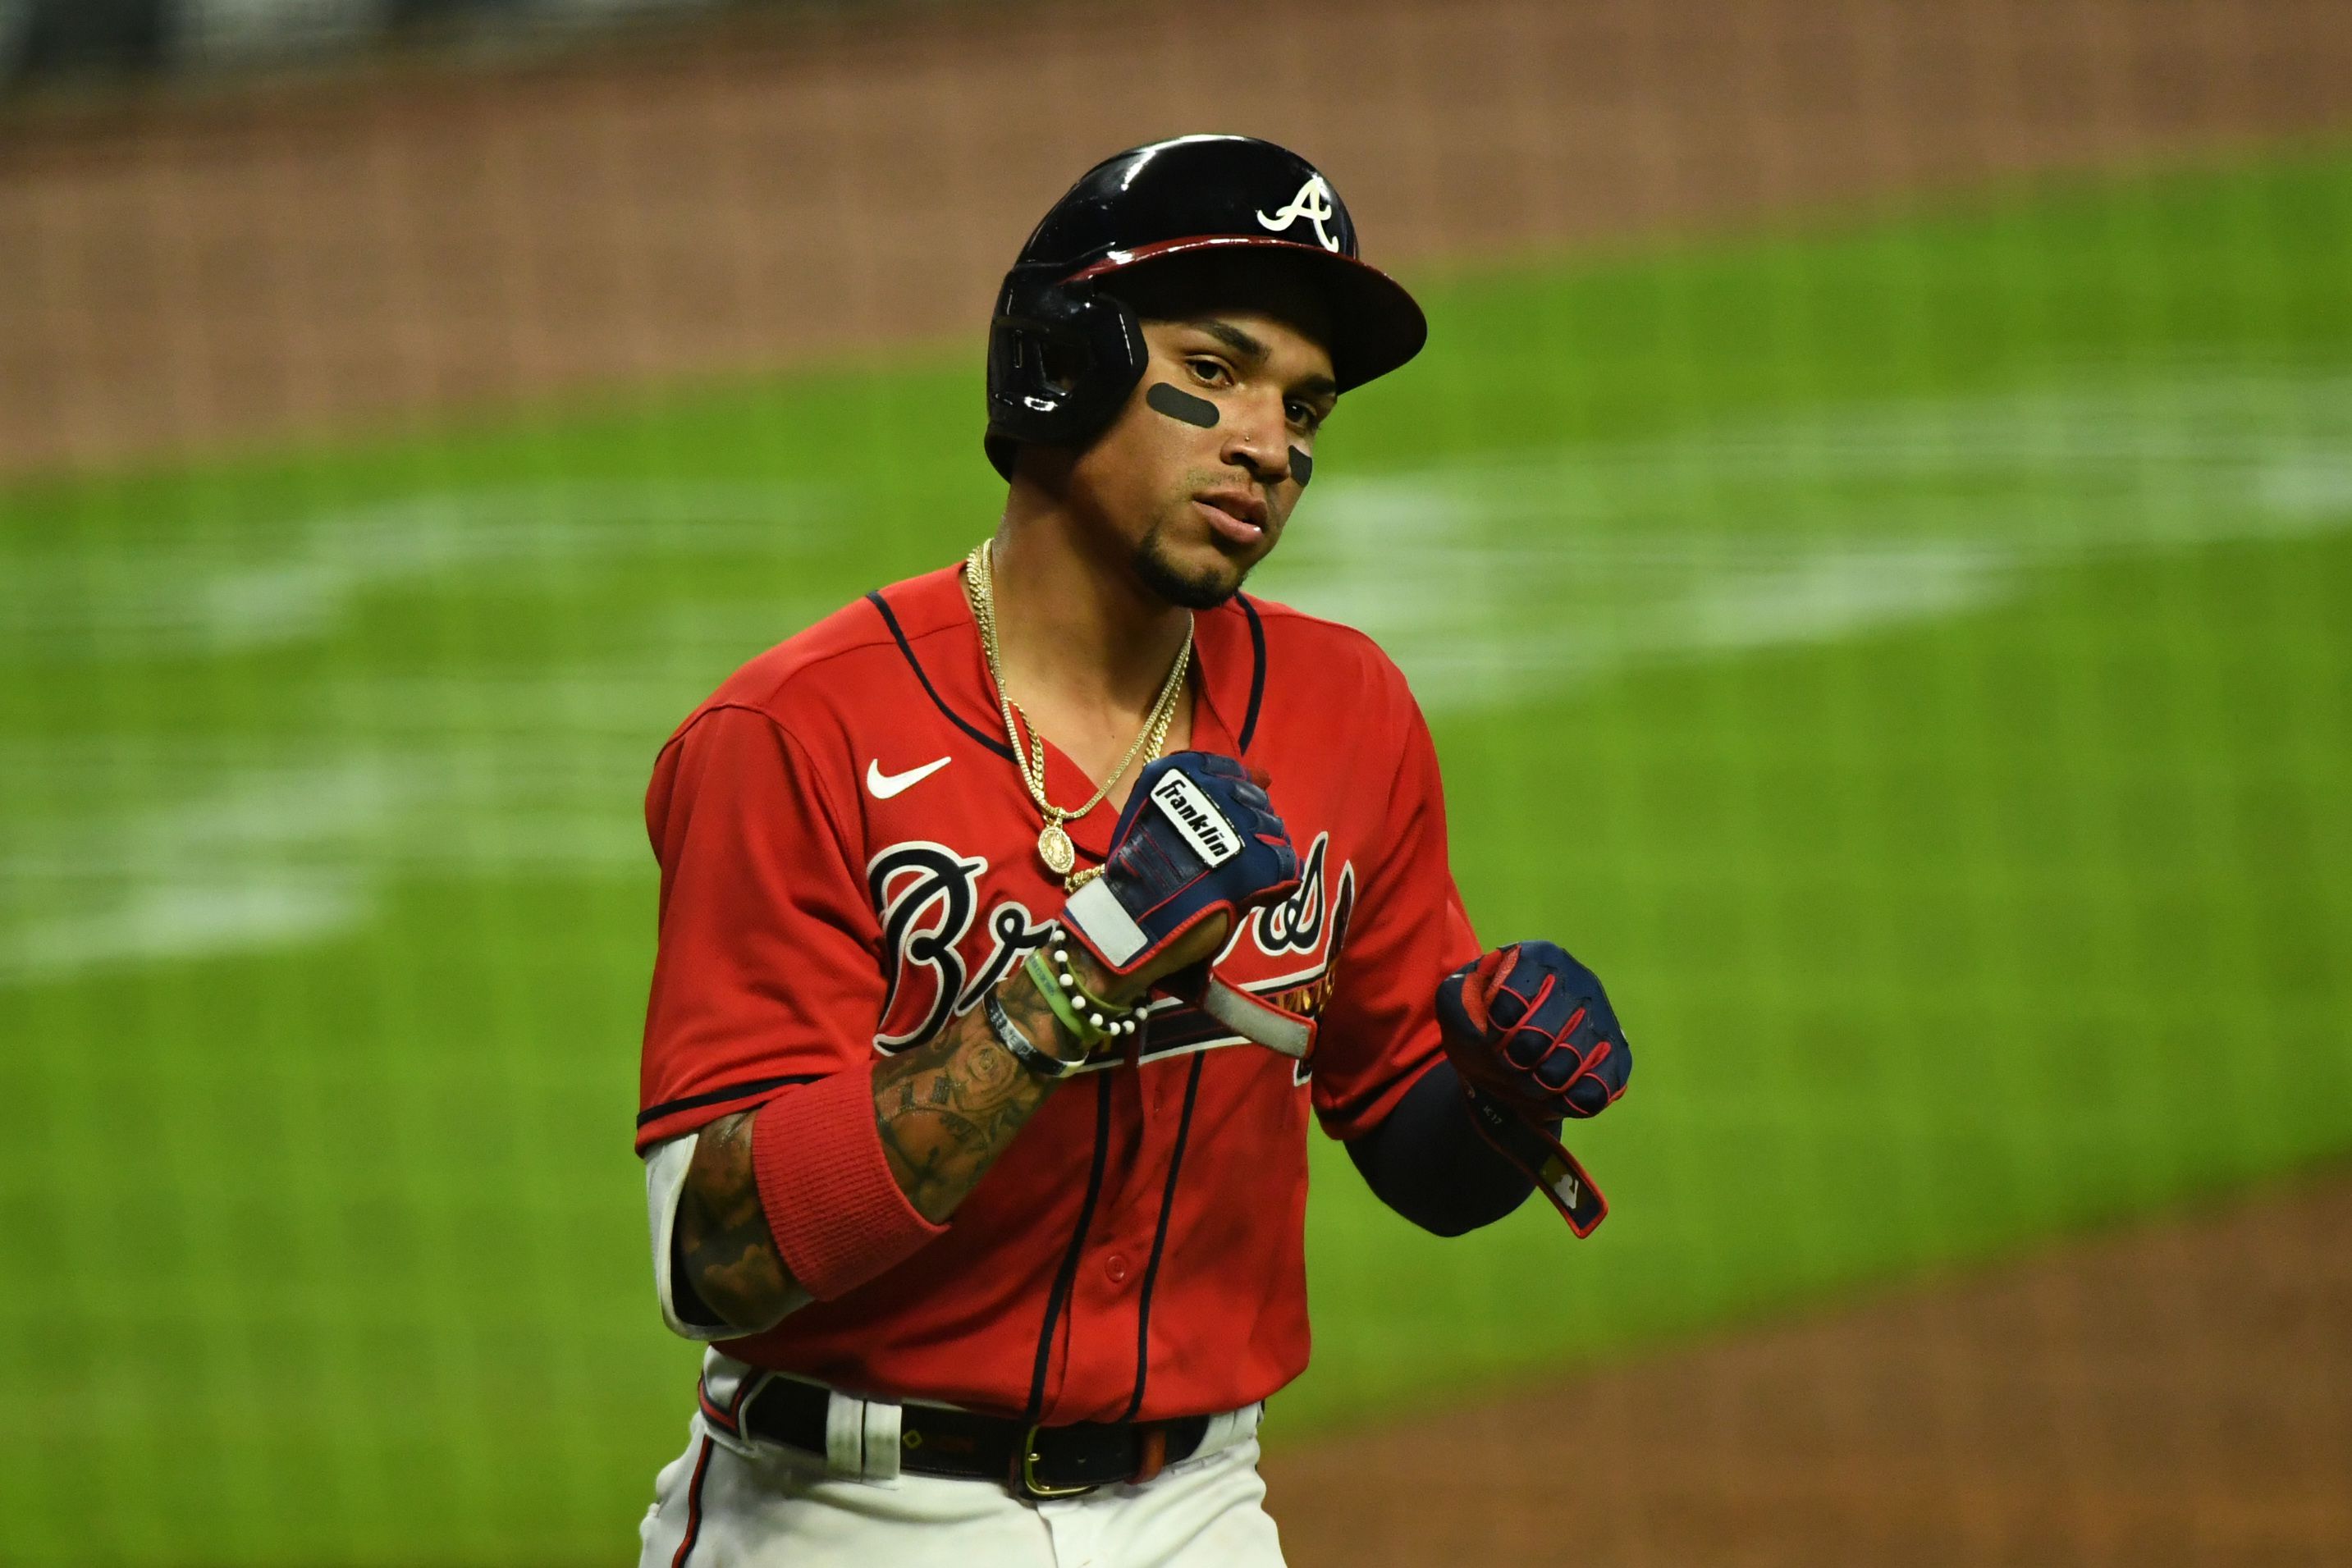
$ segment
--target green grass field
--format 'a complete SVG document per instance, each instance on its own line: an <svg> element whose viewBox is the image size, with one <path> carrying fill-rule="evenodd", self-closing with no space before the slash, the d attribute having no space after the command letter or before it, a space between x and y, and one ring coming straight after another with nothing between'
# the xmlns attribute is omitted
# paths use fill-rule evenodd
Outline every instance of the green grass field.
<svg viewBox="0 0 2352 1568"><path fill-rule="evenodd" d="M1617 1210L1588 1244L1533 1207L1486 1234L1441 1244L1378 1208L1335 1147L1316 1150L1316 1368L1276 1406L1275 1441L1534 1368L1565 1366L2224 1190L2352 1149L2352 155L2321 152L2231 171L2014 188L1940 210L1423 280L1436 334L1422 365L1349 401L1283 551L1254 588L1371 630L1414 676L1446 758L1459 877L1483 936L1556 935L1610 978L1641 1056L1634 1093L1579 1141ZM0 490L0 1102L17 1111L0 1166L0 1561L551 1564L625 1559L654 1469L683 1441L693 1357L653 1313L630 1126L654 890L638 800L661 737L731 666L868 586L948 561L992 526L998 494L978 452L975 351L557 410L441 436Z"/></svg>

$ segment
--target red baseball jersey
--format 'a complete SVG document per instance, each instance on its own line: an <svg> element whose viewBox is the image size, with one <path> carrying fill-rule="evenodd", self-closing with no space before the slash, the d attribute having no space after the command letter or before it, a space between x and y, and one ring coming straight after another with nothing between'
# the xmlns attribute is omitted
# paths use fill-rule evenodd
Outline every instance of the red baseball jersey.
<svg viewBox="0 0 2352 1568"><path fill-rule="evenodd" d="M1301 858L1297 895L1247 921L1219 964L1225 977L1320 1019L1317 1047L1304 1064L1238 1039L1202 1013L1164 999L1150 1013L1138 1064L1093 1067L1057 1088L968 1196L941 1234L876 1278L721 1348L740 1359L869 1395L932 1399L1050 1422L1160 1418L1233 1408L1269 1396L1302 1371L1310 1349L1303 1249L1308 1113L1343 1140L1375 1124L1440 1054L1433 989L1478 950L1450 873L1439 771L1425 724L1395 665L1359 632L1239 595L1197 619L1193 747L1241 757L1263 771ZM686 720L659 755L647 799L648 829L661 868L659 936L642 1061L639 1149L930 1038L1043 940L1066 895L1034 849L1041 822L1008 746L958 565L873 593L750 662ZM1068 826L1085 863L1102 859L1117 815L1106 805ZM1048 798L1080 802L1095 784L1049 746Z"/></svg>

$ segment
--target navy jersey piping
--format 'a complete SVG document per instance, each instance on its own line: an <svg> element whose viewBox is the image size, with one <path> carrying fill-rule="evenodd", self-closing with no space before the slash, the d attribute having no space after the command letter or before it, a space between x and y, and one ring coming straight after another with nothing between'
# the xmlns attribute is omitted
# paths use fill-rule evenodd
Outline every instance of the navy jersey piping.
<svg viewBox="0 0 2352 1568"><path fill-rule="evenodd" d="M1088 1181L1076 1226L1049 1294L1035 1357L1031 1395L1022 1420L1033 1424L1042 1416L1055 1334L1063 1306L1073 1287L1085 1242L1102 1186L1107 1166L1110 1126L1111 1078L1108 1073L1097 1074L1096 1134Z"/></svg>
<svg viewBox="0 0 2352 1568"><path fill-rule="evenodd" d="M1169 1231L1172 1208L1202 1071L1205 1057L1196 1052L1192 1060L1178 1127L1172 1145L1170 1168L1163 1192L1162 1205L1141 1286L1138 1312L1137 1370L1132 1396L1118 1420L1133 1421L1145 1397L1149 1367L1149 1327L1153 1293Z"/></svg>
<svg viewBox="0 0 2352 1568"><path fill-rule="evenodd" d="M815 1082L819 1074L800 1074L754 1080L659 1103L639 1113L635 1124L640 1129L673 1113L752 1096L778 1089Z"/></svg>
<svg viewBox="0 0 2352 1568"><path fill-rule="evenodd" d="M950 707L931 682L916 655L898 620L877 589L864 596L879 612L900 652L917 676L924 690L942 714L978 743L1008 760L1017 760L1011 747L1004 742L976 727Z"/></svg>
<svg viewBox="0 0 2352 1568"><path fill-rule="evenodd" d="M1256 609L1246 595L1236 593L1235 597L1247 619L1252 646L1253 668L1250 691L1242 728L1237 739L1237 750L1245 753L1251 744L1258 719L1265 684L1266 654L1264 627Z"/></svg>

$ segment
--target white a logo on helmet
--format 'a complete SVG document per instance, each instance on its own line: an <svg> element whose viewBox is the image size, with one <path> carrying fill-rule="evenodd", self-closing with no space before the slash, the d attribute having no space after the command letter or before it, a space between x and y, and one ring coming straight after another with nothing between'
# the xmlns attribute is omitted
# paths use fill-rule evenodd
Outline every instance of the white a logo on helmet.
<svg viewBox="0 0 2352 1568"><path fill-rule="evenodd" d="M1341 249L1339 239L1327 230L1324 225L1337 214L1329 188L1320 174L1310 177L1289 204L1270 215L1263 211L1255 214L1260 225L1270 232L1283 233L1302 218L1310 222L1319 243L1328 251L1338 252Z"/></svg>
<svg viewBox="0 0 2352 1568"><path fill-rule="evenodd" d="M1238 831L1192 780L1173 769L1161 777L1150 794L1151 800L1209 866L1216 866L1240 853L1242 847Z"/></svg>

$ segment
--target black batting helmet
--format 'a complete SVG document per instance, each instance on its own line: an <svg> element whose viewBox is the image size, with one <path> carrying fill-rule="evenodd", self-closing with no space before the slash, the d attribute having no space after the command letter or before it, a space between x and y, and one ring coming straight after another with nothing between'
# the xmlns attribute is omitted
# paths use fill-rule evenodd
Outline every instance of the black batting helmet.
<svg viewBox="0 0 2352 1568"><path fill-rule="evenodd" d="M1014 442L1083 447L1110 422L1141 377L1147 353L1134 310L1097 285L1122 270L1177 256L1247 246L1302 257L1330 306L1334 376L1342 392L1395 369L1416 354L1426 340L1426 319L1410 294L1392 278L1360 260L1353 220L1325 176L1300 156L1269 141L1241 136L1193 135L1147 144L1108 158L1081 177L1040 221L1005 278L991 325L987 373L989 457L1009 479Z"/></svg>

